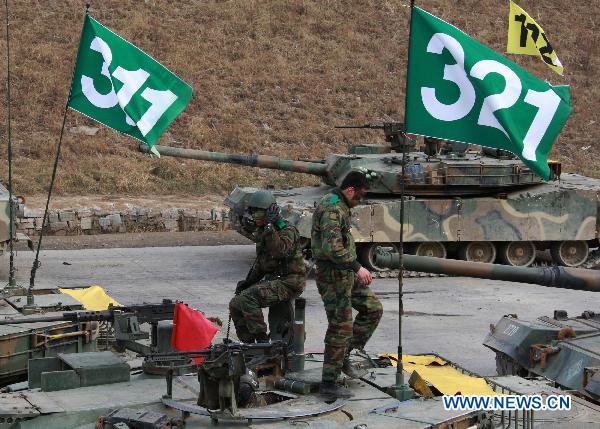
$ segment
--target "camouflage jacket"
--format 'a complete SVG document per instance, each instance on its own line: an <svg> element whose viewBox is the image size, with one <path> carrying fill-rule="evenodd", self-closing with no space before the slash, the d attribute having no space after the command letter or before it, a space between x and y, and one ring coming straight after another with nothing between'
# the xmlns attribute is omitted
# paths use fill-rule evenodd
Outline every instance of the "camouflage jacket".
<svg viewBox="0 0 600 429"><path fill-rule="evenodd" d="M339 269L351 269L357 272L361 266L357 260L355 241L350 231L351 227L350 220L351 214L347 199L337 188L322 198L317 206L313 216L311 238L311 245L313 257L317 260L317 265L326 266L332 266Z"/></svg>
<svg viewBox="0 0 600 429"><path fill-rule="evenodd" d="M256 240L256 251L257 259L253 271L248 279L253 283L257 282L264 277L270 279L295 275L305 277L305 268L304 259L300 242L300 236L298 231L293 225L287 224L285 220L280 220L273 229L263 229L258 232Z"/></svg>

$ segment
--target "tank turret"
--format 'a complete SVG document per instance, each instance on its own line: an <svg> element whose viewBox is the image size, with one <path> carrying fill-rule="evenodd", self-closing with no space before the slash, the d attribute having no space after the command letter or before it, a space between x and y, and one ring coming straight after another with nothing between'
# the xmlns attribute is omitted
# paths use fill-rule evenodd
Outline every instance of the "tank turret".
<svg viewBox="0 0 600 429"><path fill-rule="evenodd" d="M600 292L600 271L575 268L554 266L550 267L521 267L444 259L431 257L410 255L405 254L403 257L404 267L408 270L423 272L497 280L535 284L551 287L596 292ZM376 255L377 265L394 269L399 268L399 254L387 251L379 251Z"/></svg>
<svg viewBox="0 0 600 429"><path fill-rule="evenodd" d="M443 196L488 195L542 183L542 180L519 160L508 157L496 157L479 152L469 152L464 144L446 143L447 149L437 151L429 149L424 152L416 151L414 142L405 138L402 131L403 123L368 124L356 126L339 126L339 128L383 129L387 145L350 145L348 154L333 154L320 161L299 161L264 155L241 155L156 145L155 147L161 155L264 168L318 175L326 185L339 185L351 170L366 170L374 174L375 179L370 181L369 195L391 196L400 194L402 181L402 147L406 146L408 152L406 170L406 194L416 196ZM149 152L148 146L140 143L140 151ZM556 165L550 169L554 172L559 170Z"/></svg>

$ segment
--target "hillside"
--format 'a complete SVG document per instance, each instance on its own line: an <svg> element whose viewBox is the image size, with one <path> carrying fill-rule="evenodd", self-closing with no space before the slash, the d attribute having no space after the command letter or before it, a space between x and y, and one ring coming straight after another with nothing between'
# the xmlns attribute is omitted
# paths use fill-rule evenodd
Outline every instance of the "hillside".
<svg viewBox="0 0 600 429"><path fill-rule="evenodd" d="M292 0L284 1L237 0L115 1L92 2L89 14L169 67L195 89L191 104L161 138L161 144L238 153L263 153L292 158L302 157L315 158L346 149L344 138L378 140L380 135L333 130L333 125L403 119L409 1ZM83 1L56 0L48 1L10 1L13 140L15 148L15 180L17 192L26 195L43 193L49 179L80 34L84 10ZM188 194L227 193L234 184L255 185L270 183L277 185L316 183L315 177L173 159L151 159L137 152L137 142L69 111L56 190L61 194ZM564 78L554 73L538 58L513 55L509 57L537 76L556 84L571 84L573 114L556 143L553 157L562 161L565 170L599 177L600 93L597 81L600 76L600 9L591 1L523 0L518 3L542 25L565 68ZM417 3L499 52L505 51L508 2L493 0L433 0ZM2 102L1 158L0 175L6 178L6 102ZM100 128L94 136L71 132L81 124ZM3 36L0 44L3 81L6 75L6 44ZM2 84L2 99L6 100L6 86Z"/></svg>

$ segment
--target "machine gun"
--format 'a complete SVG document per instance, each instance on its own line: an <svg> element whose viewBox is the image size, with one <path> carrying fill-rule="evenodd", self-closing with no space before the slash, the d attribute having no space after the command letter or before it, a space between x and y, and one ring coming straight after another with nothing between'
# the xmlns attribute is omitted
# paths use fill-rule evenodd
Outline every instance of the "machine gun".
<svg viewBox="0 0 600 429"><path fill-rule="evenodd" d="M155 352L167 352L171 350L172 321L174 316L175 302L165 298L161 304L145 304L126 306L120 306L109 305L108 309L99 311L81 311L65 312L61 314L8 318L0 320L0 325L8 325L41 322L68 321L78 323L107 321L112 325L115 341L113 348L121 352L126 349L146 357ZM154 363L146 358L142 366L146 372L157 374L164 374L166 369L159 366L154 366ZM193 367L193 362L187 359L180 365L182 373ZM144 323L150 324L150 333L143 331L139 326ZM221 324L220 319L208 317L211 321ZM150 339L150 345L138 341Z"/></svg>
<svg viewBox="0 0 600 429"><path fill-rule="evenodd" d="M269 343L248 344L229 341L218 344L214 344L210 348L196 351L184 351L150 354L147 358L164 367L170 362L170 369L167 373L167 392L162 401L166 406L196 414L209 415L215 422L220 419L237 420L247 419L239 413L238 406L246 406L259 400L255 395L259 385L255 374L267 372L271 375L279 376L284 372L287 365L287 346L282 340ZM199 407L195 407L172 400L172 382L175 365L183 360L203 358L202 364L198 366L199 395L197 403Z"/></svg>
<svg viewBox="0 0 600 429"><path fill-rule="evenodd" d="M408 150L414 146L414 144L411 140L406 138L404 122L385 122L380 124L347 125L335 126L338 129L382 129L384 132L386 142L390 143L392 149L398 152L402 151L404 145L406 145Z"/></svg>
<svg viewBox="0 0 600 429"><path fill-rule="evenodd" d="M42 322L67 321L80 323L94 321L108 321L113 322L121 318L126 317L134 316L139 323L155 323L161 320L172 320L174 315L175 302L165 298L161 304L146 304L127 306L115 306L110 304L107 310L66 312L58 315L48 315L32 317L18 317L12 318L8 316L4 319L0 321L0 325L31 323Z"/></svg>

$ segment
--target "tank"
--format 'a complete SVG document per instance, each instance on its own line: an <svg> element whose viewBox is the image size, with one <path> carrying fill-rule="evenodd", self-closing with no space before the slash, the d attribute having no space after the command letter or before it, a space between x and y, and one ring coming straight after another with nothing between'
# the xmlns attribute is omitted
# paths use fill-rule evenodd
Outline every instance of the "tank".
<svg viewBox="0 0 600 429"><path fill-rule="evenodd" d="M0 429L32 429L37 428L88 429L142 428L146 429L228 427L237 428L247 425L271 429L300 425L318 428L376 428L399 427L410 429L443 428L540 428L544 427L567 428L587 424L600 425L600 410L592 403L573 397L570 410L558 413L554 411L516 412L478 410L444 410L442 395L468 395L467 386L489 395L494 393L517 395L559 395L561 391L537 380L528 380L517 375L481 377L435 354L407 357L407 362L420 361L430 369L443 367L443 381L440 385L413 369L403 375L413 389L403 390L402 398L397 399L396 372L393 356L357 354L351 357L369 373L359 380L343 380L356 398L349 400L323 398L317 392L322 366L322 354L304 352L304 304L301 298L295 304L294 325L295 338L291 345L280 341L267 343L245 344L219 338L207 349L185 352L169 350L139 350L144 356L144 364L134 361L127 362L121 355L108 352L71 353L29 360L27 382L6 386L0 395ZM87 320L99 316L88 312L71 313L45 319ZM198 367L189 364L190 359L203 359ZM161 373L148 370L153 367L162 367ZM15 318L15 324L24 322Z"/></svg>
<svg viewBox="0 0 600 429"><path fill-rule="evenodd" d="M69 295L61 293L57 287L44 286L34 290L35 310L27 305L27 289L20 287L6 287L0 291L0 386L14 382L27 380L28 359L50 357L62 353L86 352L96 350L98 329L98 324L85 323L69 320L40 320L29 323L11 324L6 321L20 317L31 318L42 315L47 316L54 316L63 311L83 310L82 304ZM26 315L34 310L36 314Z"/></svg>
<svg viewBox="0 0 600 429"><path fill-rule="evenodd" d="M498 323L490 326L490 332L482 343L496 353L497 375L539 376L551 380L564 389L573 390L595 401L600 401L600 311L585 311L578 317L569 317L566 311L556 310L551 318L544 316L532 321L519 319L515 314L503 316ZM565 267L515 267L404 255L404 265L407 269L432 273L536 284L544 286L596 292L600 292L600 271ZM380 265L392 268L399 268L399 254L381 250L375 255Z"/></svg>
<svg viewBox="0 0 600 429"><path fill-rule="evenodd" d="M415 368L403 374L411 389L398 390L394 356L354 353L352 359L367 370L367 376L357 380L346 379L344 383L356 395L354 400L328 400L317 393L322 367L322 354L304 351L305 301L299 297L293 306L293 314L279 312L268 320L293 318L293 339L289 341L273 340L269 343L245 344L218 336L208 349L184 352L173 350L168 340L172 329L173 303L167 300L160 305L137 305L96 312L75 311L54 315L30 315L27 320L17 315L0 325L18 326L43 321L71 321L110 320L127 348L138 351L143 360L126 361L122 355L109 352L59 353L54 356L28 359L27 382L6 386L0 395L0 429L59 428L63 429L172 428L239 427L243 425L258 425L262 428L283 428L300 424L307 427L356 428L399 427L413 429L437 427L526 428L567 428L579 425L600 425L600 412L592 395L598 384L594 360L582 361L580 370L587 375L581 387L591 392L586 396L592 402L572 396L571 409L566 411L511 412L476 410L450 411L444 409L442 395L469 395L464 386L477 385L488 394L539 395L565 394L561 389L549 386L544 379L527 379L518 374L501 373L493 377L481 377L435 354L408 357L408 363L417 358L431 368L443 366L444 387L429 379ZM600 273L578 269L558 267L547 269L500 266L499 272L512 273L512 277L491 275L495 269L488 264L446 260L407 255L405 264L413 269L456 274L459 266L468 276L514 280L521 276L521 280L549 286L600 291ZM573 327L571 335L556 323L547 323L546 334L532 338L537 345L561 335L573 343L575 338L589 341L578 348L588 350L598 338L597 316L587 311L578 324L564 323ZM140 343L139 321L168 322L157 326L158 336L147 345ZM398 255L379 250L377 258L382 267L398 265ZM546 354L546 367L549 372L553 358L562 354L541 348ZM460 375L468 377L465 385L446 383ZM522 328L512 325L503 330L515 337ZM190 359L203 359L199 366L190 365ZM560 314L556 320L568 320L566 314ZM509 318L511 324L519 319Z"/></svg>
<svg viewBox="0 0 600 429"><path fill-rule="evenodd" d="M572 174L561 174L560 162L549 162L553 180L545 183L509 152L489 149L472 150L470 146L425 138L420 146L403 138L401 123L359 125L351 128L383 129L386 144L366 144L350 145L347 154L335 154L318 161L289 160L263 155L237 155L156 145L161 155L171 156L310 174L321 177L321 186L272 190L286 217L296 225L304 239L310 240L311 218L315 203L334 186L339 185L350 170L363 170L372 174L370 191L364 203L353 209L353 235L357 244L361 263L374 271L386 270L375 263L376 247L383 245L395 247L399 239L400 194L402 182L402 149L407 149L405 223L406 252L421 256L447 257L476 262L497 262L514 266L530 266L539 252L545 252L556 265L575 267L586 262L590 247L598 247L598 236L600 180ZM241 219L247 200L256 188L238 187L225 199L233 226L241 233L251 238L242 228ZM141 145L140 149L147 152L147 146Z"/></svg>
<svg viewBox="0 0 600 429"><path fill-rule="evenodd" d="M161 303L124 306L114 306L110 303L106 310L86 310L80 301L56 287L44 286L34 288L31 295L28 289L18 286L0 289L0 387L12 383L25 381L30 377L31 361L48 362L55 365L59 356L67 356L65 360L78 358L67 357L72 354L86 354L113 349L123 353L127 351L144 355L154 352L170 351L172 324L175 302L164 298ZM144 368L151 373L164 373L164 369L152 362L144 361ZM145 323L149 325L149 332L141 329L140 325ZM221 323L217 318L208 318Z"/></svg>
<svg viewBox="0 0 600 429"><path fill-rule="evenodd" d="M600 403L600 312L587 310L577 317L570 317L565 310L555 310L551 317L543 316L533 320L521 319L516 315L505 315L494 325L490 325L490 332L485 339L484 345L496 353L496 366L498 375L540 376L552 381L564 389L574 391Z"/></svg>

